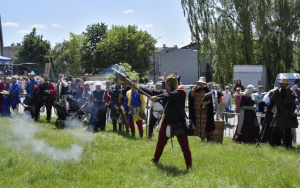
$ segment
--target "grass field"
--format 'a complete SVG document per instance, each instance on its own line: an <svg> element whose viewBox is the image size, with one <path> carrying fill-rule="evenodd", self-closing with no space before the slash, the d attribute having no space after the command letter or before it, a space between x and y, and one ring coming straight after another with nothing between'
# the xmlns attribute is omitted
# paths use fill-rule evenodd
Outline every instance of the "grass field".
<svg viewBox="0 0 300 188"><path fill-rule="evenodd" d="M272 148L267 145L258 146L254 145L237 144L227 137L223 144L211 143L202 143L198 137L189 137L193 161L193 169L188 171L186 169L182 152L176 139L173 139L174 148L168 143L158 164L149 164L156 146L157 134L153 140L133 138L112 131L112 126L108 123L106 132L92 133L86 131L82 128L72 129L56 129L53 122L48 125L44 119L39 123L31 123L23 119L15 120L0 117L0 187L122 187L285 187L300 187L300 156L299 147L293 150L287 150L283 148Z"/></svg>

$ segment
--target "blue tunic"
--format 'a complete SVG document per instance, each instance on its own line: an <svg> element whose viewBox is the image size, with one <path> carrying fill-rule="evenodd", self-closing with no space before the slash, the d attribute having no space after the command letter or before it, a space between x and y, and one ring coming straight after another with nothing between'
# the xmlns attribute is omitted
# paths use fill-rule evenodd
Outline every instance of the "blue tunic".
<svg viewBox="0 0 300 188"><path fill-rule="evenodd" d="M26 92L27 94L23 102L24 104L29 105L30 99L31 98L27 95L30 95L32 98L34 95L34 85L38 85L39 82L35 79L33 81L29 80L26 85Z"/></svg>
<svg viewBox="0 0 300 188"><path fill-rule="evenodd" d="M11 97L10 102L11 105L20 103L20 95L19 97L20 91L20 84L17 82L13 82L15 83L11 83L9 87L10 99Z"/></svg>

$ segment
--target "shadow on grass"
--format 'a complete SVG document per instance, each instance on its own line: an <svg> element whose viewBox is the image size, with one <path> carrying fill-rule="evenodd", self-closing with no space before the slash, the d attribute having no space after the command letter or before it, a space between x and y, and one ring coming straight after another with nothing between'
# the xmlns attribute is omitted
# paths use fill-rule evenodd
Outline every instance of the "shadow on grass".
<svg viewBox="0 0 300 188"><path fill-rule="evenodd" d="M180 169L176 166L172 165L167 164L169 165L165 165L163 164L159 163L155 165L158 167L158 168L169 176L174 176L174 177L188 174L189 172L189 170L185 169Z"/></svg>

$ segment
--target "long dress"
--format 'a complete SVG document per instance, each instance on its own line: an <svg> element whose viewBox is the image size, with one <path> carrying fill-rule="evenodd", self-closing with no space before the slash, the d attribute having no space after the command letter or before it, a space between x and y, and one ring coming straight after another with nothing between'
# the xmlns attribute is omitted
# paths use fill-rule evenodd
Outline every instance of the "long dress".
<svg viewBox="0 0 300 188"><path fill-rule="evenodd" d="M255 111L251 109L243 109L243 107L253 107L255 103L256 102L251 99L251 97L246 95L242 95L240 103L241 109L240 114L239 121L234 137L233 136L234 141L248 143L254 143L258 142L259 138L259 128Z"/></svg>
<svg viewBox="0 0 300 188"><path fill-rule="evenodd" d="M194 111L196 119L196 127L195 136L197 136L203 138L207 138L207 133L205 129L206 128L207 118L207 107L203 108L202 107L201 102L203 99L205 95L205 91L203 88L202 90L196 91L191 91L191 97L194 97Z"/></svg>

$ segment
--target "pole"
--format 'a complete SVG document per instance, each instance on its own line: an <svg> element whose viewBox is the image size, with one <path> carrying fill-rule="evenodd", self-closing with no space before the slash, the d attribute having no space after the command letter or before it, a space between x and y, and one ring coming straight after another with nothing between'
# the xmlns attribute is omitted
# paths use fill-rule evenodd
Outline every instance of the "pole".
<svg viewBox="0 0 300 188"><path fill-rule="evenodd" d="M154 72L153 76L154 74L154 80L153 78L154 81L154 85L156 82L156 67L155 56L155 52L153 52L153 64L154 68Z"/></svg>

